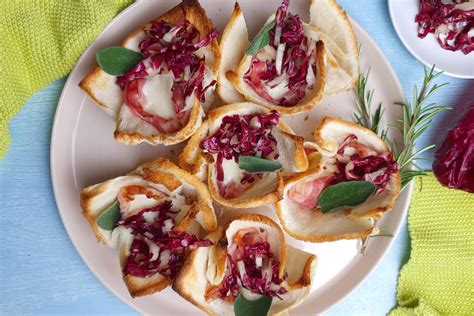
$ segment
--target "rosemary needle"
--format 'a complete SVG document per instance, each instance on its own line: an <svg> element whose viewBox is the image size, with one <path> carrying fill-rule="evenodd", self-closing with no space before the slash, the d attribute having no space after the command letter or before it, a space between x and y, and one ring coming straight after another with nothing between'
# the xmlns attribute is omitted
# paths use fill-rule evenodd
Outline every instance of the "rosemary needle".
<svg viewBox="0 0 474 316"><path fill-rule="evenodd" d="M372 115L371 104L374 90L367 89L367 84L370 72L370 68L366 74L359 73L358 87L354 88L356 112L354 114L355 122L371 130L376 133L389 144L400 169L401 176L402 188L406 186L414 177L425 175L426 173L417 167L416 163L422 153L431 149L435 145L430 145L417 150L416 143L418 139L425 131L431 123L434 116L443 111L451 108L447 106L439 106L434 103L426 104L428 99L438 90L449 83L433 84L433 80L443 73L441 72L434 72L434 66L430 69L424 68L424 79L420 90L414 86L413 100L411 103L407 101L395 103L402 107L403 119L398 120L399 125L388 125L400 131L403 141L403 145L399 145L396 141L391 141L387 139L388 129L384 130L380 129L380 123L384 113L385 112L380 102Z"/></svg>

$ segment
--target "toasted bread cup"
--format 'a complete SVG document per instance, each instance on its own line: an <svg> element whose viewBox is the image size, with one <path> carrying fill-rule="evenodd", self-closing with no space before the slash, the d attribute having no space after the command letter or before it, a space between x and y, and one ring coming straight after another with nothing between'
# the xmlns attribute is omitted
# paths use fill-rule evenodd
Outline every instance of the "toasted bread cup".
<svg viewBox="0 0 474 316"><path fill-rule="evenodd" d="M226 104L236 103L245 101L245 97L236 90L231 82L226 78L226 72L234 70L238 68L241 57L244 55L249 45L248 32L246 23L242 12L238 3L236 1L234 8L234 10L223 32L220 41L221 61L219 69L217 91L222 101Z"/></svg>
<svg viewBox="0 0 474 316"><path fill-rule="evenodd" d="M135 238L130 229L120 225L108 230L101 228L98 224L98 217L118 200L121 220L125 220L140 211L160 204L167 201L172 202L173 211L177 212L174 218L175 224L171 230L185 232L199 236L201 227L206 231L212 231L218 226L212 205L212 200L204 184L195 177L165 159L159 158L151 162L140 165L137 169L126 175L85 188L81 194L81 205L85 216L92 228L98 241L111 247L118 249L121 266L123 269L130 254L130 248ZM172 280L168 277L158 273L144 277L140 277L129 274L124 274L123 279L132 297L151 294L168 286ZM126 194L134 195L124 203L121 194L128 189Z"/></svg>
<svg viewBox="0 0 474 316"><path fill-rule="evenodd" d="M349 90L357 84L358 76L358 63L359 59L357 42L350 22L345 12L339 4L334 0L311 0L310 9L310 24L315 27L320 38L324 43L326 55L325 66L326 64L326 83L323 94L328 95Z"/></svg>
<svg viewBox="0 0 474 316"><path fill-rule="evenodd" d="M231 255L234 238L239 231L251 229L258 229L265 232L271 250L274 256L280 264L278 272L280 277L287 276L281 285L288 291L284 294L280 295L281 299L274 297L268 315L281 315L301 303L308 294L313 284L317 260L316 256L286 245L283 233L280 227L268 217L252 214L240 216L229 223L225 229L220 228L207 237L213 241L214 245L208 248L198 248L190 254L184 266L173 283L173 289L191 303L210 315L234 315L233 302L219 298L211 298L206 295L210 289L221 284L225 276L229 263L228 254ZM240 286L240 290L246 298L255 294Z"/></svg>
<svg viewBox="0 0 474 316"><path fill-rule="evenodd" d="M220 127L224 117L237 115L241 117L245 115L269 115L271 111L252 103L237 103L212 110L209 114L207 119L189 141L183 150L179 158L180 167L196 175L203 181L207 180L209 190L213 199L223 205L235 208L249 208L274 203L280 199L283 188L283 176L289 174L306 170L308 166L308 161L304 149L304 141L302 137L296 136L285 122L280 119L277 125L271 129L271 135L276 139L276 150L279 156L276 160L282 164L282 171L263 173L261 179L256 181L254 185L244 191L242 195L234 198L225 198L221 195L217 178L217 168L215 156L201 149L201 142L213 135ZM243 172L235 161L231 159L232 163L227 163L225 159L222 165L224 170L234 175L236 171L242 176Z"/></svg>
<svg viewBox="0 0 474 316"><path fill-rule="evenodd" d="M285 179L283 199L275 204L276 212L285 231L295 238L306 241L315 242L322 242L343 239L354 239L366 237L374 231L374 220L380 217L383 213L392 209L394 202L400 191L400 175L389 149L382 139L371 131L356 124L333 118L326 117L314 132L315 144L306 143L306 147L311 163L307 171ZM350 208L324 213L317 206L317 198L322 190L333 183L336 174L350 172L347 166L352 162L350 157L359 158L353 153L349 156L351 150L358 150L362 153L365 149L367 154L361 154L361 158L369 156L385 157L387 165L374 172L382 173L387 172L387 182L383 184L377 181L377 176L365 175L370 178L359 178L340 180L336 182L364 179L380 185L375 193L368 198L364 203ZM345 170L339 170L336 164L341 162L345 159ZM348 143L347 139L353 135L357 138L355 143ZM346 147L342 147L344 143Z"/></svg>
<svg viewBox="0 0 474 316"><path fill-rule="evenodd" d="M128 106L124 106L123 92L116 83L117 77L108 74L97 66L78 85L104 110L117 122L114 134L115 139L130 145L146 142L155 145L159 144L170 145L184 141L193 134L202 122L202 117L213 100L215 86L210 87L205 93L206 101L202 104L193 92L192 97L190 115L186 124L176 131L167 133L159 130L133 113ZM164 21L173 25L184 19L188 20L199 32L200 38L204 38L210 35L214 29L212 21L207 17L205 12L197 0L183 0L180 4L126 37L120 46L139 52L138 46L142 40L146 38L145 31L150 28L153 22ZM220 60L220 52L217 40L213 38L209 45L202 47L194 53L205 58L205 73L203 83L204 87L217 77Z"/></svg>
<svg viewBox="0 0 474 316"><path fill-rule="evenodd" d="M247 55L245 52L249 46L247 28L240 8L236 5L233 13L226 27L227 35L221 39L221 50L231 61L221 64L220 74L222 75L218 78L218 83L224 93L224 99L228 98L230 100L239 98L238 92L247 100L274 110L286 115L292 115L308 111L318 103L322 97L326 80L325 50L323 42L319 41L316 44L316 50L313 64L316 69L314 83L311 88L306 89L305 95L297 104L290 106L283 106L273 103L262 97L243 79L249 69L253 56ZM306 37L316 40L318 36L315 29L310 25L303 22L302 25ZM272 15L262 27L263 30L267 24L274 20L275 15ZM226 77L221 76L225 73Z"/></svg>

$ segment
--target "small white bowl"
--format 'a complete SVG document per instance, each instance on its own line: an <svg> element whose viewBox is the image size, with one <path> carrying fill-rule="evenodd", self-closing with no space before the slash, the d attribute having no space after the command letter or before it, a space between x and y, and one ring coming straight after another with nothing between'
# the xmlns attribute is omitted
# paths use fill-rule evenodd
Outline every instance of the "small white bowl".
<svg viewBox="0 0 474 316"><path fill-rule="evenodd" d="M435 65L436 69L441 70L446 74L454 77L470 79L474 78L474 51L465 56L461 51L451 51L441 48L434 34L429 34L423 39L417 37L417 25L415 18L419 11L419 6L420 0L389 0L388 3L391 20L394 27L400 39L408 50L421 62L429 66Z"/></svg>

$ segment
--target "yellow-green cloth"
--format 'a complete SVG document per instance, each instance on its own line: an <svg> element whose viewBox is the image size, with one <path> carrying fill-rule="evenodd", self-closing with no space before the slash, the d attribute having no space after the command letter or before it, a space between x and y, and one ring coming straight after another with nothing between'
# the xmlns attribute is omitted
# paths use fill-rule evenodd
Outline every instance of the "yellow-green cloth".
<svg viewBox="0 0 474 316"><path fill-rule="evenodd" d="M4 0L0 2L0 75L0 159L4 154L10 143L10 137L7 124L11 117L17 113L29 96L42 87L56 79L67 74L83 51L97 36L106 24L119 12L132 2L131 0Z"/></svg>
<svg viewBox="0 0 474 316"><path fill-rule="evenodd" d="M389 316L414 315L474 315L474 194L445 188L441 186L432 175L417 179L409 211L408 220L409 231L411 239L411 253L409 261L402 269L398 281L397 298L399 307L391 312Z"/></svg>

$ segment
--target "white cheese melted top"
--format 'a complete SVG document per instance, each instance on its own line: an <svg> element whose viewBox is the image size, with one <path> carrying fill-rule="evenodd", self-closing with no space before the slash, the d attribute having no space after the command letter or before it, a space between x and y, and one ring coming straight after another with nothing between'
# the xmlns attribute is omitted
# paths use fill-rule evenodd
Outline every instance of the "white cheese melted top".
<svg viewBox="0 0 474 316"><path fill-rule="evenodd" d="M162 73L147 78L142 88L142 92L146 99L144 106L144 110L149 113L167 119L171 119L177 116L174 108L172 98L172 89L174 81L174 75L171 73Z"/></svg>
<svg viewBox="0 0 474 316"><path fill-rule="evenodd" d="M226 160L228 159L223 159L222 163L222 167L224 172L224 176L223 183L227 184L233 181L237 183L239 183L243 176L243 170L240 169L238 165L235 161L234 159Z"/></svg>
<svg viewBox="0 0 474 316"><path fill-rule="evenodd" d="M129 201L128 202L128 209L127 213L131 215L135 213L144 209L153 207L162 202L153 198L149 198L145 195L143 194L139 194L141 195L134 195L134 199Z"/></svg>

